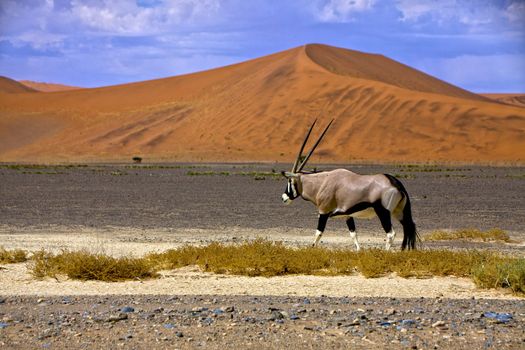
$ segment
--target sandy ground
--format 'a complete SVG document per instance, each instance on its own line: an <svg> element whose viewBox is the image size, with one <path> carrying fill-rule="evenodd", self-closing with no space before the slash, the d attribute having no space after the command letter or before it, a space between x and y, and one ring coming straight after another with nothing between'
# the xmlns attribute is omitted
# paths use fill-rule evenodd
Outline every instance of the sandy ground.
<svg viewBox="0 0 525 350"><path fill-rule="evenodd" d="M398 297L407 298L423 296L427 297L512 299L517 298L506 291L494 290L478 290L470 279L450 277L437 277L426 279L408 279L392 276L369 279L359 276L322 277L318 276L250 277L219 275L201 272L198 268L192 267L163 272L161 279L112 283L89 281L85 282L62 279L52 279L36 280L28 270L29 263L25 264L4 265L0 272L0 295L27 295L46 296L69 295L234 295L302 296L361 297ZM57 252L64 249L81 250L118 256L127 255L141 256L149 252L158 252L188 244L207 244L213 240L228 243L237 242L258 237L282 241L286 244L296 246L309 244L312 238L292 229L283 235L282 230L233 229L227 233L201 229L182 229L175 232L167 230L140 230L129 228L90 229L83 227L70 228L58 226L44 230L34 230L10 228L4 225L0 227L0 240L6 249L25 249L31 251L42 249ZM342 231L325 235L321 244L329 246L348 246L352 242ZM379 246L383 244L382 236L373 236L369 233L362 233L360 239L363 246Z"/></svg>

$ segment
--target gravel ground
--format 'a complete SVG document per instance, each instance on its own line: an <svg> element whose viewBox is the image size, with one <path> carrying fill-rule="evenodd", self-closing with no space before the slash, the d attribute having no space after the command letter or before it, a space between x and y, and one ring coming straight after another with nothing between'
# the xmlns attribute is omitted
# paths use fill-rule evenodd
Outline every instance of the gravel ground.
<svg viewBox="0 0 525 350"><path fill-rule="evenodd" d="M268 296L151 296L131 295L89 296L36 296L6 295L0 298L0 347L9 349L62 348L127 348L131 349L222 348L283 348L291 345L298 348L475 348L504 348L525 349L525 301L521 299L507 300L485 299L452 299L423 296L417 298ZM155 244L146 233L159 230L167 243L169 235L194 229L215 237L201 237L200 241L218 240L231 242L246 232L271 230L273 237L280 232L291 232L311 239L317 220L315 209L310 203L300 201L284 208L279 201L285 182L260 173L288 169L285 165L215 165L179 165L169 168L130 168L123 165L93 165L75 168L54 167L13 169L0 166L0 223L4 237L38 233L39 237L58 228L64 232L96 232L133 231L137 236L121 238L128 244ZM399 175L411 196L415 220L421 232L468 227L487 229L498 227L509 231L515 239L523 241L525 234L522 226L525 221L525 169L466 166L405 167L356 165L347 167L359 173L389 173ZM436 247L508 250L523 257L524 245L445 243L431 244ZM383 237L378 221L356 220L358 231L374 232ZM344 231L344 222L333 220L328 223L326 240L330 243L330 232ZM173 244L181 244L182 235Z"/></svg>
<svg viewBox="0 0 525 350"><path fill-rule="evenodd" d="M10 297L2 300L0 311L0 345L13 349L72 348L178 349L197 348L217 349L232 348L280 348L289 347L311 349L378 348L447 349L470 348L524 349L525 345L525 301L479 300L459 300L419 298L415 299L376 298L282 297L252 296L227 297L223 296L161 296L155 297L133 296L111 296L107 297L66 297L46 298Z"/></svg>

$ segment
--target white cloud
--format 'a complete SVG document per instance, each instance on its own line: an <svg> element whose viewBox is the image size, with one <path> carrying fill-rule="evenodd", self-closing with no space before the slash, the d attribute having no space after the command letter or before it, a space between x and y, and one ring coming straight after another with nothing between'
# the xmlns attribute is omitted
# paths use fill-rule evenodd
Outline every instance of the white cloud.
<svg viewBox="0 0 525 350"><path fill-rule="evenodd" d="M8 40L15 47L23 47L24 45L28 45L37 50L56 49L62 47L63 41L66 37L65 35L49 33L44 31L38 30L29 30L31 31L26 31L16 36L4 36L0 37L0 40Z"/></svg>
<svg viewBox="0 0 525 350"><path fill-rule="evenodd" d="M323 22L348 22L353 20L353 16L357 13L366 11L372 9L376 1L377 0L329 0L326 2L324 1L318 5L319 12L316 12L317 19Z"/></svg>
<svg viewBox="0 0 525 350"><path fill-rule="evenodd" d="M124 0L111 1L107 0L92 2L73 0L71 14L90 29L107 33L139 35L149 35L165 31L174 26L190 25L198 23L202 24L213 18L220 8L219 0L167 0L163 2L153 3L149 6L141 6L135 2Z"/></svg>
<svg viewBox="0 0 525 350"><path fill-rule="evenodd" d="M478 29L482 27L504 21L516 22L525 19L525 3L519 0L504 3L494 0L487 0L483 1L475 0L396 0L395 5L401 13L400 21L411 22L418 22L419 20L432 21L442 25L452 22L460 23L469 27L474 30Z"/></svg>
<svg viewBox="0 0 525 350"><path fill-rule="evenodd" d="M520 23L523 27L525 24L525 2L521 2L517 1L510 4L505 11L505 15L511 22L515 22Z"/></svg>
<svg viewBox="0 0 525 350"><path fill-rule="evenodd" d="M11 36L29 32L45 31L49 33L69 35L73 33L83 33L90 32L109 35L151 35L194 26L213 23L219 21L221 17L217 15L221 8L219 0L169 0L140 2L125 0L67 0L63 1L53 0L38 1L34 0L15 1L11 0L0 0L0 33ZM20 36L20 40L25 39Z"/></svg>
<svg viewBox="0 0 525 350"><path fill-rule="evenodd" d="M416 68L420 69L428 73L455 85L460 86L475 92L517 92L521 93L525 92L525 54L499 54L497 55L478 56L474 55L463 55L447 59L443 59L437 58L433 59L421 60Z"/></svg>

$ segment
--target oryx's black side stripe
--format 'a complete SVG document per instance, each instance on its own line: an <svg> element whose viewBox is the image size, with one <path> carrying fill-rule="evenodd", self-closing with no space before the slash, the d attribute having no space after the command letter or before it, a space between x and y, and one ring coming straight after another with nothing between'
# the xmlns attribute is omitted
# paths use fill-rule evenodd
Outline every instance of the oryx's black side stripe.
<svg viewBox="0 0 525 350"><path fill-rule="evenodd" d="M362 211L369 208L374 206L374 204L373 203L365 202L360 202L347 210L343 212L334 212L330 213L330 217L341 216L350 215L357 212Z"/></svg>
<svg viewBox="0 0 525 350"><path fill-rule="evenodd" d="M391 219L391 213L386 209L382 205L380 201L377 201L373 203L365 202L361 202L354 206L344 212L338 212L330 213L330 216L341 216L350 215L354 213L362 211L369 208L373 208L380 221L385 232L390 232L392 228ZM353 230L355 230L355 223L353 224ZM351 231L352 227L348 226ZM347 219L347 225L349 224Z"/></svg>
<svg viewBox="0 0 525 350"><path fill-rule="evenodd" d="M413 220L411 210L411 205L409 196L403 184L398 179L393 176L389 174L384 174L389 180L391 184L399 190L406 200L405 205L403 209L403 217L400 221L403 227L404 235L402 246L402 251L408 247L408 249L415 249L416 243L420 244L421 240L417 231L416 226Z"/></svg>

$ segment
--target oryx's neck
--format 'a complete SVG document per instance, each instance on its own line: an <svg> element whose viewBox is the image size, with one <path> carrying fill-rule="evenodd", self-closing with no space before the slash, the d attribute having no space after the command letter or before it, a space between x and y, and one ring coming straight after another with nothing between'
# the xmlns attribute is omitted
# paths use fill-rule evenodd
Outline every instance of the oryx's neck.
<svg viewBox="0 0 525 350"><path fill-rule="evenodd" d="M316 204L317 195L321 187L323 179L323 176L318 176L323 173L316 173L314 174L302 174L299 178L298 185L298 189L300 194L304 199L312 202Z"/></svg>

